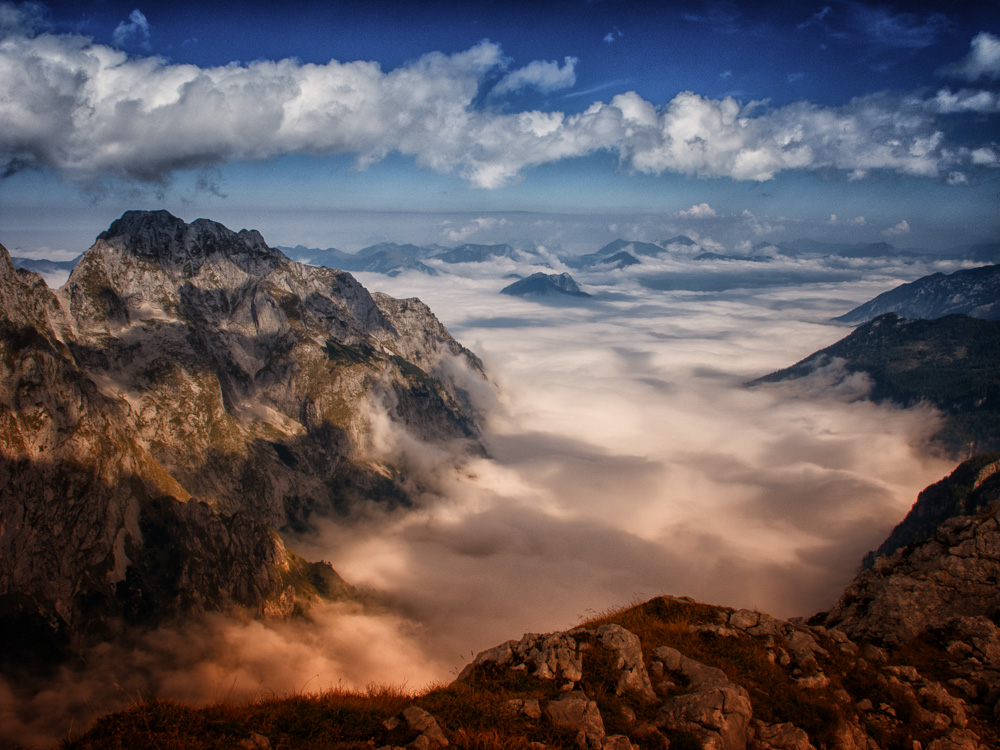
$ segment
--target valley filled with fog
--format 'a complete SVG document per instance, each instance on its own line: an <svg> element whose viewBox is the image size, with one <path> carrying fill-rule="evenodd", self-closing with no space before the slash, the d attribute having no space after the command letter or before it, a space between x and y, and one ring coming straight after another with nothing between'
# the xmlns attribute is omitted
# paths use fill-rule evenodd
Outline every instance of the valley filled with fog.
<svg viewBox="0 0 1000 750"><path fill-rule="evenodd" d="M791 364L847 335L852 329L829 320L887 289L943 267L939 264L881 259L777 259L769 263L672 259L610 272L572 272L590 298L515 298L498 294L505 274L535 271L511 261L450 266L440 276L357 274L370 289L424 300L458 339L482 357L499 393L494 403L484 399L490 460L472 460L457 474L434 477L422 508L329 527L320 542L302 552L329 560L350 582L382 591L421 624L428 654L454 669L472 652L530 631L567 627L591 611L667 593L770 612L778 616L809 615L833 604L868 550L876 546L909 509L919 491L954 467L926 443L937 423L933 411L893 409L858 400L868 384L832 371L792 384L747 388L746 382ZM387 435L387 451L417 450L411 441ZM683 288L660 291L666 279Z"/></svg>
<svg viewBox="0 0 1000 750"><path fill-rule="evenodd" d="M318 532L284 541L307 560L328 560L347 581L373 595L378 607L336 602L315 607L311 619L269 622L234 620L215 614L159 629L128 650L107 644L91 651L83 669L62 670L43 691L23 700L0 684L5 719L23 726L24 736L50 737L117 705L155 695L202 702L387 683L413 690L451 680L476 652L523 634L569 628L594 612L663 594L684 595L715 604L758 609L780 617L807 616L833 605L861 562L905 514L922 488L948 474L956 463L927 442L939 423L933 409L896 409L860 400L869 384L831 368L798 382L749 387L747 382L793 363L849 334L851 328L830 320L887 289L929 273L960 269L960 262L917 257L770 257L768 261L698 260L674 252L622 270L567 269L551 252L478 263L430 263L440 273L354 274L370 291L423 299L459 341L482 358L493 387L466 376L483 422L489 457L460 457L429 448L375 409L373 440L393 463L407 467L419 498L415 507L387 511L376 506L321 525ZM515 274L570 271L590 298L510 296L499 294Z"/></svg>

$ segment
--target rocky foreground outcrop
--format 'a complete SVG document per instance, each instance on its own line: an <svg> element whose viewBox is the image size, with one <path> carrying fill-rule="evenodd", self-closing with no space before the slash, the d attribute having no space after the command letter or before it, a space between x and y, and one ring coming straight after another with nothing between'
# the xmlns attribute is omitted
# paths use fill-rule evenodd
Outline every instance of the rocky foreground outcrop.
<svg viewBox="0 0 1000 750"><path fill-rule="evenodd" d="M373 502L405 504L422 479L409 463L405 445L431 444L445 462L483 450L467 386L487 387L477 358L458 344L422 302L372 295L347 273L294 264L250 229L236 232L204 218L188 224L164 211L123 214L84 254L64 287L53 293L36 274L16 269L0 245L0 627L0 671L33 671L42 659L60 659L90 642L114 637L124 626L149 626L183 613L236 608L255 615L288 616L303 609L313 597L350 597L353 591L326 563L307 563L287 550L279 534L309 531L317 517L333 516Z"/></svg>
<svg viewBox="0 0 1000 750"><path fill-rule="evenodd" d="M716 750L837 748L843 750L907 747L946 749L991 747L996 738L991 694L982 703L972 700L953 684L941 681L938 669L923 671L909 664L899 664L900 656L865 641L855 641L838 629L779 620L758 612L709 606L682 598L662 597L561 634L529 635L480 654L459 676L459 681L509 691L512 710L563 732L564 740L550 746L590 748L635 748L698 747Z"/></svg>

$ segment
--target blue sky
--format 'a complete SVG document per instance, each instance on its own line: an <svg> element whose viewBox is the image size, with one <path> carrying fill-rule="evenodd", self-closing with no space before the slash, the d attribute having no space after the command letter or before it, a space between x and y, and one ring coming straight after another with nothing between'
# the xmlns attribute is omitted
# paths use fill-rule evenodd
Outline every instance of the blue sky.
<svg viewBox="0 0 1000 750"><path fill-rule="evenodd" d="M271 243L358 247L370 238L431 241L444 223L514 212L581 215L607 227L642 215L646 232L710 229L721 244L809 235L839 241L893 241L896 245L935 247L998 240L1000 230L1000 12L992 2L901 4L846 2L740 4L723 2L387 3L354 2L199 4L131 2L0 3L0 163L0 242L22 254L81 250L125 208L164 206L188 220L202 216L261 229ZM504 223L470 241L500 241ZM386 212L408 219L386 222Z"/></svg>

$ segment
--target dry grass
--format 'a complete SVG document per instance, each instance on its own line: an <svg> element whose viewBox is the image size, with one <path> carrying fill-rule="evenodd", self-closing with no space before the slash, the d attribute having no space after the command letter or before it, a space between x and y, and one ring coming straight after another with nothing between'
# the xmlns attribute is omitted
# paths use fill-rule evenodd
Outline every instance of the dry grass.
<svg viewBox="0 0 1000 750"><path fill-rule="evenodd" d="M212 750L235 747L255 733L267 737L274 748L283 746L312 750L371 748L370 741L378 742L385 733L381 722L413 702L412 696L395 688L378 687L364 692L336 691L241 703L222 703L200 708L159 700L139 702L131 708L102 718L81 738L63 745L64 750L131 750L137 747L158 748L162 750Z"/></svg>

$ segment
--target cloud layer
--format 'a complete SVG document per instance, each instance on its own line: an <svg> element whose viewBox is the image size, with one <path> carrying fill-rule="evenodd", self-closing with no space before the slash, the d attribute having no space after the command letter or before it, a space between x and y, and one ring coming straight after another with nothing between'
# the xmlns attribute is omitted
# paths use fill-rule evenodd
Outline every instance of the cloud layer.
<svg viewBox="0 0 1000 750"><path fill-rule="evenodd" d="M489 102L527 87L548 93L573 85L577 60L535 61L503 76L507 61L498 45L485 41L464 52L448 55L432 52L389 72L372 62L303 63L290 59L206 68L176 64L157 57L134 57L81 36L32 33L28 16L14 14L6 5L6 34L0 43L0 161L6 174L30 167L48 168L76 180L91 181L111 176L149 183L166 183L173 172L236 160L259 161L286 154L352 154L361 168L396 153L414 158L419 167L462 177L475 187L496 188L513 182L534 166L604 151L617 153L624 170L765 181L786 170L833 168L859 177L873 170L935 178L998 166L997 146L988 143L967 145L950 142L937 118L963 112L996 112L996 95L981 91L942 92L934 99L873 94L834 108L799 102L778 108L731 98L713 99L685 90L660 107L629 91L574 114L552 111L501 112L477 103L499 74ZM959 70L965 78L992 71L992 35L980 34ZM141 42L149 28L142 14L133 14L115 35Z"/></svg>

